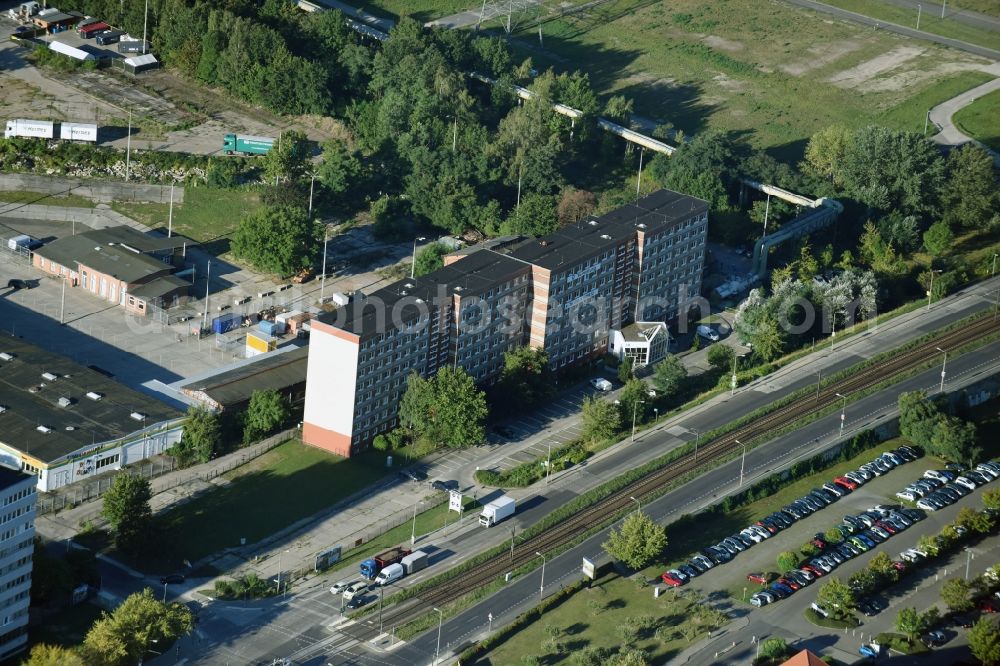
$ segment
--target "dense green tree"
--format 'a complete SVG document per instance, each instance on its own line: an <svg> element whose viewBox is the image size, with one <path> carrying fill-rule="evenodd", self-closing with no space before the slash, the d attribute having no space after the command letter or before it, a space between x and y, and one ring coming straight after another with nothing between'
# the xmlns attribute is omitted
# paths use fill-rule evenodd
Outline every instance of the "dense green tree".
<svg viewBox="0 0 1000 666"><path fill-rule="evenodd" d="M357 154L349 149L343 141L332 140L324 144L321 161L316 171L316 177L327 190L337 196L342 195L357 186L364 174L364 168Z"/></svg>
<svg viewBox="0 0 1000 666"><path fill-rule="evenodd" d="M969 647L972 653L984 666L994 666L1000 663L1000 631L995 620L983 615L968 632Z"/></svg>
<svg viewBox="0 0 1000 666"><path fill-rule="evenodd" d="M413 374L408 378L407 389L400 403L399 420L401 425L434 444L455 448L467 447L481 443L485 436L485 423L488 413L488 409L484 393L476 386L472 377L462 368L442 367L433 378L426 379Z"/></svg>
<svg viewBox="0 0 1000 666"><path fill-rule="evenodd" d="M649 163L649 174L664 187L706 200L714 212L725 211L730 208L726 185L736 174L737 160L735 148L727 135L713 131L706 131L698 134L692 141L681 144L672 156L658 155Z"/></svg>
<svg viewBox="0 0 1000 666"><path fill-rule="evenodd" d="M604 110L604 115L608 118L628 128L631 121L631 116L634 110L634 104L633 100L622 95L614 95L607 99Z"/></svg>
<svg viewBox="0 0 1000 666"><path fill-rule="evenodd" d="M897 276L902 274L906 271L906 267L892 243L885 240L881 233L873 222L869 221L865 224L859 245L860 257L877 275Z"/></svg>
<svg viewBox="0 0 1000 666"><path fill-rule="evenodd" d="M425 275L440 268L444 265L443 257L452 250L446 244L439 242L435 242L424 247L417 253L414 266L414 273L418 276Z"/></svg>
<svg viewBox="0 0 1000 666"><path fill-rule="evenodd" d="M760 645L760 656L774 661L781 659L785 659L790 653L790 648L788 644L784 639L775 637L763 640Z"/></svg>
<svg viewBox="0 0 1000 666"><path fill-rule="evenodd" d="M717 371L724 372L732 369L735 356L735 351L731 346L723 344L717 344L710 347L707 353L707 359L710 365Z"/></svg>
<svg viewBox="0 0 1000 666"><path fill-rule="evenodd" d="M630 425L634 422L639 423L644 422L652 408L652 401L649 395L649 388L643 380L633 378L626 381L618 399L622 422Z"/></svg>
<svg viewBox="0 0 1000 666"><path fill-rule="evenodd" d="M172 454L176 457L180 466L185 467L195 463L206 463L216 454L222 450L222 431L219 416L203 407L193 405L188 408L181 439L172 450Z"/></svg>
<svg viewBox="0 0 1000 666"><path fill-rule="evenodd" d="M192 612L182 603L164 604L155 598L151 589L147 588L129 596L110 614L106 612L90 628L81 647L81 653L87 663L105 666L127 666L142 661L151 645L159 643L165 645L190 632L193 626Z"/></svg>
<svg viewBox="0 0 1000 666"><path fill-rule="evenodd" d="M938 221L931 225L923 235L923 244L928 253L935 255L939 255L950 249L954 236L948 224L943 221Z"/></svg>
<svg viewBox="0 0 1000 666"><path fill-rule="evenodd" d="M617 405L599 397L589 396L584 399L581 407L582 429L582 436L585 441L606 441L617 435L621 427L621 413Z"/></svg>
<svg viewBox="0 0 1000 666"><path fill-rule="evenodd" d="M249 263L259 270L285 276L291 275L311 264L317 249L314 226L302 208L284 207L275 208L265 207L242 217L232 239L231 250L236 257Z"/></svg>
<svg viewBox="0 0 1000 666"><path fill-rule="evenodd" d="M625 649L608 658L602 666L648 666L649 662L644 651L637 649Z"/></svg>
<svg viewBox="0 0 1000 666"><path fill-rule="evenodd" d="M310 153L309 141L303 133L295 130L291 130L282 133L264 158L264 176L265 182L278 184L301 180L308 170Z"/></svg>
<svg viewBox="0 0 1000 666"><path fill-rule="evenodd" d="M950 461L971 464L977 463L983 451L977 444L976 429L975 424L963 420L957 417L948 416L940 418L935 421L928 449L933 454Z"/></svg>
<svg viewBox="0 0 1000 666"><path fill-rule="evenodd" d="M147 540L152 526L153 519L149 501L152 495L149 480L122 471L117 474L110 489L103 497L102 516L109 522L113 532L116 544L120 550L130 554L139 554L143 548L150 545Z"/></svg>
<svg viewBox="0 0 1000 666"><path fill-rule="evenodd" d="M589 216L595 210L597 202L593 192L567 187L562 191L557 208L557 215L558 223L563 226L579 222Z"/></svg>
<svg viewBox="0 0 1000 666"><path fill-rule="evenodd" d="M535 406L541 403L554 392L554 379L549 366L548 355L543 349L527 346L523 346L504 354L504 367L497 383L493 403L500 404L513 411Z"/></svg>
<svg viewBox="0 0 1000 666"><path fill-rule="evenodd" d="M971 610L974 605L972 598L972 592L970 584L961 578L950 578L942 585L941 592L941 598L950 611L962 613Z"/></svg>
<svg viewBox="0 0 1000 666"><path fill-rule="evenodd" d="M908 637L911 642L914 641L929 628L927 615L918 612L915 608L904 608L899 611L895 620L895 625L896 629Z"/></svg>
<svg viewBox="0 0 1000 666"><path fill-rule="evenodd" d="M1000 489L995 488L993 489L988 489L983 491L982 497L982 501L985 508L996 510L1000 509Z"/></svg>
<svg viewBox="0 0 1000 666"><path fill-rule="evenodd" d="M777 564L778 568L782 573L787 572L798 567L800 558L796 553L789 551L782 551L777 557Z"/></svg>
<svg viewBox="0 0 1000 666"><path fill-rule="evenodd" d="M821 585L817 594L817 602L830 610L835 617L841 618L849 616L857 605L854 594L850 587L834 576Z"/></svg>
<svg viewBox="0 0 1000 666"><path fill-rule="evenodd" d="M273 432L288 420L290 413L290 406L287 398L275 390L253 390L245 415L243 419L243 438L244 444L249 444Z"/></svg>
<svg viewBox="0 0 1000 666"><path fill-rule="evenodd" d="M936 404L921 391L914 391L901 394L898 401L900 433L916 445L926 448L930 447L935 423L943 417Z"/></svg>
<svg viewBox="0 0 1000 666"><path fill-rule="evenodd" d="M38 643L33 646L26 660L21 661L21 666L85 666L85 663L76 651L70 648L58 645L51 645L43 643Z"/></svg>
<svg viewBox="0 0 1000 666"><path fill-rule="evenodd" d="M619 381L624 384L634 377L633 361L631 357L625 356L619 364L617 374Z"/></svg>
<svg viewBox="0 0 1000 666"><path fill-rule="evenodd" d="M869 126L855 131L846 146L841 164L841 177L848 193L871 208L881 210L896 209L905 214L931 214L937 208L937 196L944 182L944 161L936 146L921 135L874 126Z"/></svg>
<svg viewBox="0 0 1000 666"><path fill-rule="evenodd" d="M629 514L618 529L612 528L603 547L609 555L634 569L641 569L658 557L667 545L667 536L664 527L656 523L646 514L640 511L636 511Z"/></svg>
<svg viewBox="0 0 1000 666"><path fill-rule="evenodd" d="M842 173L844 157L852 138L852 131L843 126L831 125L817 132L811 137L807 145L805 155L805 167L816 175L829 180L835 185L840 185L843 177Z"/></svg>
<svg viewBox="0 0 1000 666"><path fill-rule="evenodd" d="M919 248L921 241L918 218L912 215L903 216L897 211L891 211L888 215L882 217L876 224L880 238L889 246L903 254L907 254Z"/></svg>
<svg viewBox="0 0 1000 666"><path fill-rule="evenodd" d="M681 361L676 356L668 354L662 361L655 366L652 381L659 395L666 397L670 397L677 393L687 376L687 370Z"/></svg>
<svg viewBox="0 0 1000 666"><path fill-rule="evenodd" d="M556 202L554 197L541 194L528 194L521 199L520 206L511 211L502 227L502 233L512 235L543 236L552 232L558 227L558 221L556 213Z"/></svg>
<svg viewBox="0 0 1000 666"><path fill-rule="evenodd" d="M951 151L947 159L947 182L942 191L944 221L952 225L968 228L984 228L1000 208L1000 190L993 158L985 149L974 143L968 143Z"/></svg>

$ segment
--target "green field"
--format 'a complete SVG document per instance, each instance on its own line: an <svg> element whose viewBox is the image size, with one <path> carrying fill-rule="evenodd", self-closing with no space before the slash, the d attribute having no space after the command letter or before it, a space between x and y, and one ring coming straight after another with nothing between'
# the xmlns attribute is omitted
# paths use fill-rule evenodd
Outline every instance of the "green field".
<svg viewBox="0 0 1000 666"><path fill-rule="evenodd" d="M634 581L612 574L596 580L592 588L580 590L533 622L472 663L480 666L522 664L524 657L537 656L540 664L571 663L570 655L589 648L621 649L623 645L644 651L650 663L665 663L688 645L729 620L725 616L712 610L693 594L677 593L676 588L654 599L651 587L640 588ZM645 616L652 626L639 631L635 638L624 639L619 627L631 619Z"/></svg>
<svg viewBox="0 0 1000 666"><path fill-rule="evenodd" d="M954 114L953 121L960 130L996 150L1000 151L1000 91L994 91L978 99L968 106Z"/></svg>
<svg viewBox="0 0 1000 666"><path fill-rule="evenodd" d="M91 199L77 195L61 195L57 196L41 193L25 191L0 191L0 202L7 203L83 208L94 208L95 204Z"/></svg>
<svg viewBox="0 0 1000 666"><path fill-rule="evenodd" d="M173 509L162 516L172 535L171 544L177 557L194 561L224 548L238 546L242 537L249 543L254 543L371 485L386 474L385 467L367 462L346 459L296 441L289 441L225 475L229 482Z"/></svg>
<svg viewBox="0 0 1000 666"><path fill-rule="evenodd" d="M956 2L951 0L948 4L948 13L960 10L967 10L1000 18L1000 4L993 0L959 0Z"/></svg>
<svg viewBox="0 0 1000 666"><path fill-rule="evenodd" d="M241 189L217 189L203 186L199 187L185 187L183 204L174 204L173 217L173 231L206 244L226 238L235 230L243 214L255 210L261 205L257 192ZM167 229L169 213L169 204L116 202L111 207L117 211L153 228L160 227Z"/></svg>
<svg viewBox="0 0 1000 666"><path fill-rule="evenodd" d="M921 13L919 30L993 49L1000 49L1000 32L993 31L968 25L949 18L941 19L939 13L926 9ZM825 4L911 28L916 28L917 11L889 4L883 0L823 0Z"/></svg>
<svg viewBox="0 0 1000 666"><path fill-rule="evenodd" d="M602 95L623 94L634 99L636 112L657 122L670 122L690 134L710 128L734 132L792 162L800 158L808 137L820 128L837 123L853 127L874 123L922 131L926 109L992 77L978 70L988 63L965 53L827 18L820 14L777 3L762 3L751 0L670 0L619 0L542 25L544 48L539 48L536 29L526 29L515 44L520 57L531 57L537 67L587 71L595 88Z"/></svg>

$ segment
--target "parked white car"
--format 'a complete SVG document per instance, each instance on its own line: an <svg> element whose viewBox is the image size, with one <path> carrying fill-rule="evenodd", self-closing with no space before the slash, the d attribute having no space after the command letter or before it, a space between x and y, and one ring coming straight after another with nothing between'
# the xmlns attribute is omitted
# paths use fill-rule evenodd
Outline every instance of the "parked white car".
<svg viewBox="0 0 1000 666"><path fill-rule="evenodd" d="M608 380L603 378L594 378L590 380L590 385L596 389L603 392L611 391L613 387L612 383Z"/></svg>
<svg viewBox="0 0 1000 666"><path fill-rule="evenodd" d="M699 325L696 330L698 335L710 341L715 342L720 340L720 336L718 332L706 325Z"/></svg>

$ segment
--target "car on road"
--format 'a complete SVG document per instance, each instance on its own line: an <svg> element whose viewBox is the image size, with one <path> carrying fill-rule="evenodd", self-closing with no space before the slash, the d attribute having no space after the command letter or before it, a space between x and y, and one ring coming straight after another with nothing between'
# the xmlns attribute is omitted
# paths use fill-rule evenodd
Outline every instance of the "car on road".
<svg viewBox="0 0 1000 666"><path fill-rule="evenodd" d="M598 377L599 378L592 378L589 382L591 386L599 391L606 392L612 390L613 386L611 382L607 379Z"/></svg>
<svg viewBox="0 0 1000 666"><path fill-rule="evenodd" d="M829 617L829 611L825 607L815 602L810 603L810 608L815 612L821 616L825 618Z"/></svg>
<svg viewBox="0 0 1000 666"><path fill-rule="evenodd" d="M343 595L344 591L355 583L352 581L340 581L331 586L329 589L331 593L336 596L339 595Z"/></svg>
<svg viewBox="0 0 1000 666"><path fill-rule="evenodd" d="M661 574L661 578L663 582L671 586L678 587L682 585L686 582L674 573L670 571Z"/></svg>
<svg viewBox="0 0 1000 666"><path fill-rule="evenodd" d="M977 605L978 609L984 613L990 614L997 613L1000 608L997 603L992 600L988 599L982 599Z"/></svg>
<svg viewBox="0 0 1000 666"><path fill-rule="evenodd" d="M400 478L404 480L419 481L423 481L427 479L427 473L417 468L410 468L399 471Z"/></svg>
<svg viewBox="0 0 1000 666"><path fill-rule="evenodd" d="M948 641L948 637L942 630L931 630L922 637L923 642L929 647L934 647L942 645Z"/></svg>
<svg viewBox="0 0 1000 666"><path fill-rule="evenodd" d="M702 554L698 554L693 557L691 561L696 567L700 566L706 571L714 567L715 563L709 558Z"/></svg>
<svg viewBox="0 0 1000 666"><path fill-rule="evenodd" d="M30 281L21 279L14 278L9 280L7 286L8 288L16 291L23 289L29 289L32 287L32 283Z"/></svg>
<svg viewBox="0 0 1000 666"><path fill-rule="evenodd" d="M917 507L928 511L935 511L940 508L938 504L926 498L919 500L916 504Z"/></svg>
<svg viewBox="0 0 1000 666"><path fill-rule="evenodd" d="M750 603L755 607L760 607L773 602L778 598L773 593L766 591L755 593L751 598Z"/></svg>
<svg viewBox="0 0 1000 666"><path fill-rule="evenodd" d="M881 650L879 644L864 644L859 649L859 654L864 657L872 659L876 659L880 656Z"/></svg>
<svg viewBox="0 0 1000 666"><path fill-rule="evenodd" d="M833 483L850 491L856 490L860 485L846 476L841 476L834 478Z"/></svg>
<svg viewBox="0 0 1000 666"><path fill-rule="evenodd" d="M160 585L175 584L179 584L185 582L185 577L181 574L170 574L160 578Z"/></svg>
<svg viewBox="0 0 1000 666"><path fill-rule="evenodd" d="M431 482L431 486L434 490L443 491L457 490L458 486L459 485L457 481L451 480L444 481L442 480L435 480Z"/></svg>
<svg viewBox="0 0 1000 666"><path fill-rule="evenodd" d="M751 582L760 584L764 585L769 583L771 577L765 571L760 573L751 573L747 575L747 580Z"/></svg>
<svg viewBox="0 0 1000 666"><path fill-rule="evenodd" d="M693 578L698 576L701 572L694 567L688 564L683 564L678 566L678 569L683 573L689 578Z"/></svg>
<svg viewBox="0 0 1000 666"><path fill-rule="evenodd" d="M696 330L697 335L712 342L716 342L720 340L720 336L719 333L708 325L699 325Z"/></svg>
<svg viewBox="0 0 1000 666"><path fill-rule="evenodd" d="M362 597L369 588L369 584L364 582L356 582L349 585L341 594L346 601L351 602Z"/></svg>

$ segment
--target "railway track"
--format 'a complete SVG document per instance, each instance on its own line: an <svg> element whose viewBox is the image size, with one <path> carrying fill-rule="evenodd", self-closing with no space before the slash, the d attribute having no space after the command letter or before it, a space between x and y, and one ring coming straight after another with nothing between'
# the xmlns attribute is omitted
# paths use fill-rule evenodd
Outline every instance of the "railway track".
<svg viewBox="0 0 1000 666"><path fill-rule="evenodd" d="M867 389L895 376L917 367L942 350L951 351L968 343L1000 331L1000 323L989 316L967 326L945 332L896 355L878 362L796 401L780 407L756 420L700 445L697 454L690 453L613 493L606 498L544 531L514 546L513 551L495 557L451 580L446 581L400 604L383 610L382 626L403 625L498 579L502 575L537 558L536 552L546 552L564 545L591 528L604 522L632 504L632 497L643 498L692 471L709 466L757 438L768 435L804 417L830 408L850 394ZM371 623L377 616L370 614L365 621L354 625L352 635L360 640L372 639L378 632L378 622Z"/></svg>

